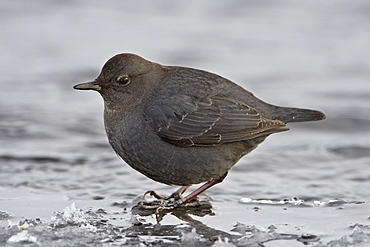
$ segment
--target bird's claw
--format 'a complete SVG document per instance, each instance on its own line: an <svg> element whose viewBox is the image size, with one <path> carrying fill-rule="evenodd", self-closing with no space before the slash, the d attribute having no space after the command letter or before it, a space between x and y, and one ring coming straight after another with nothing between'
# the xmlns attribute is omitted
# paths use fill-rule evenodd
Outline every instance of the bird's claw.
<svg viewBox="0 0 370 247"><path fill-rule="evenodd" d="M155 191L151 190L149 191L148 191L144 193L144 197L145 197L149 194L151 196L155 197L157 199L166 199L156 193Z"/></svg>
<svg viewBox="0 0 370 247"><path fill-rule="evenodd" d="M207 202L199 202L198 198L195 198L188 202L186 202L181 198L177 198L172 195L170 197L166 198L159 196L156 192L152 191L149 191L144 194L144 197L149 194L149 195L153 196L159 200L157 200L152 201L148 202L144 201L140 202L135 206L134 205L133 209L142 210L155 210L156 212L163 211L171 211L177 208L192 208L204 206L206 204L207 204L211 205Z"/></svg>

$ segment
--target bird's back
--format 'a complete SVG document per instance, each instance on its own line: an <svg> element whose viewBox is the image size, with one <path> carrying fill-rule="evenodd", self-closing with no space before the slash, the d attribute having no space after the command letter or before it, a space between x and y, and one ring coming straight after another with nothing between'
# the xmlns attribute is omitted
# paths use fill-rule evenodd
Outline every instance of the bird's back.
<svg viewBox="0 0 370 247"><path fill-rule="evenodd" d="M288 107L283 107L270 104L263 101L256 97L250 92L233 82L223 77L213 73L201 70L190 68L174 66L167 66L168 74L169 75L163 85L165 89L162 93L166 93L171 92L171 96L175 92L181 94L186 94L196 98L200 98L216 96L220 96L239 101L255 109L262 117L273 120L279 120L285 123L296 122L315 121L325 119L325 115L321 112L316 110ZM167 90L170 88L174 88L171 90Z"/></svg>

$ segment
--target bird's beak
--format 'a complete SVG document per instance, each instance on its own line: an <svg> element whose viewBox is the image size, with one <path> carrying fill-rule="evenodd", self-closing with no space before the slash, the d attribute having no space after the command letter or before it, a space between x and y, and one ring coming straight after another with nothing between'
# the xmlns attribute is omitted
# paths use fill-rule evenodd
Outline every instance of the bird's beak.
<svg viewBox="0 0 370 247"><path fill-rule="evenodd" d="M89 82L78 84L73 87L74 89L83 90L93 90L97 91L101 90L101 86L99 85L94 81L93 82Z"/></svg>

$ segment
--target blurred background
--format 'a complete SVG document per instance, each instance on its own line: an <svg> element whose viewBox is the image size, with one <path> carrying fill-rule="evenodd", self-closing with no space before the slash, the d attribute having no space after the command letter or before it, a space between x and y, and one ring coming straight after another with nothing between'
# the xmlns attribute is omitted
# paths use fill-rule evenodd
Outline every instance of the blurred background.
<svg viewBox="0 0 370 247"><path fill-rule="evenodd" d="M198 68L216 73L234 81L267 102L279 105L318 109L327 114L327 119L320 122L291 124L291 131L269 137L259 148L238 163L223 183L209 190L208 194L217 201L235 203L244 198L279 200L296 196L308 202L329 200L336 198L346 201L364 202L369 210L370 188L370 2L361 0L313 1L223 1L219 0L159 1L83 1L79 0L61 1L0 1L0 210L16 217L49 217L51 212L61 209L77 200L83 208L92 205L107 207L114 201L125 200L129 202L151 188L162 194L169 194L177 188L155 183L134 171L117 158L107 143L103 125L103 103L101 97L93 92L73 91L72 85L95 79L104 63L115 54L126 52L135 53L149 60L166 65L177 65ZM363 219L370 216L364 212Z"/></svg>

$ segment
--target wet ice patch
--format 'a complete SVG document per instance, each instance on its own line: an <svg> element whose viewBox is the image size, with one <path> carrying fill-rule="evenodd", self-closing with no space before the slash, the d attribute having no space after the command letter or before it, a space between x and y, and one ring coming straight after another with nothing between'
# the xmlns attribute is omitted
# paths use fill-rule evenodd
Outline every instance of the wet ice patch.
<svg viewBox="0 0 370 247"><path fill-rule="evenodd" d="M350 203L342 199L333 199L326 202L324 201L319 201L317 200L313 202L314 206L319 206L334 207L341 206L345 204ZM359 202L354 202L357 203Z"/></svg>
<svg viewBox="0 0 370 247"><path fill-rule="evenodd" d="M77 225L82 229L93 231L96 231L97 228L89 223L87 220L85 215L82 209L76 207L75 203L72 203L71 205L65 208L63 212L61 212L57 211L52 214L50 224L55 228L68 226L69 225L74 226L72 225Z"/></svg>
<svg viewBox="0 0 370 247"><path fill-rule="evenodd" d="M333 240L329 242L328 242L327 246L335 246L342 247L353 246L364 247L369 246L370 238L370 225L366 225L358 224L357 223L352 226L349 227L353 229L353 230L352 234L343 236L339 239ZM319 245L316 247L321 247L325 245Z"/></svg>
<svg viewBox="0 0 370 247"><path fill-rule="evenodd" d="M33 227L42 223L40 219L38 218L34 219L27 219L19 221L14 222L10 220L8 220L8 228L13 228L15 227L19 229L20 230L26 230L30 227Z"/></svg>
<svg viewBox="0 0 370 247"><path fill-rule="evenodd" d="M65 208L63 212L61 212L57 211L52 214L51 219L51 224L55 227L63 227L67 225L79 225L87 222L86 221L82 209L76 208L75 203L72 203L71 205Z"/></svg>
<svg viewBox="0 0 370 247"><path fill-rule="evenodd" d="M312 202L305 202L304 200L297 197L293 197L290 199L275 200L267 199L259 199L243 198L239 199L239 203L246 204L254 204L275 205L290 205L294 206L313 207L338 207L342 206L346 204L361 204L365 202L352 201L348 201L341 199L333 199L326 201L315 200Z"/></svg>
<svg viewBox="0 0 370 247"><path fill-rule="evenodd" d="M0 211L0 220L8 219L10 217L8 213Z"/></svg>
<svg viewBox="0 0 370 247"><path fill-rule="evenodd" d="M120 232L128 226L114 226L109 222L121 221L121 218L115 218L120 214L115 212L109 216L100 209L96 210L89 210L84 212L73 203L61 212L54 212L49 220L31 219L27 219L19 221L14 221L8 220L8 225L5 227L0 227L0 246L16 246L26 244L41 246L88 246L96 244L109 243L113 242L122 244L126 242L126 236ZM131 224L126 224L130 226Z"/></svg>
<svg viewBox="0 0 370 247"><path fill-rule="evenodd" d="M181 241L184 243L194 243L198 241L201 237L202 236L200 236L196 233L196 229L194 227L190 232L186 232L184 231L181 236Z"/></svg>
<svg viewBox="0 0 370 247"><path fill-rule="evenodd" d="M296 197L294 197L290 199L276 200L264 199L260 199L242 198L238 201L241 203L246 204L261 204L278 205L285 205L287 204L296 206L301 205L305 205L305 201Z"/></svg>
<svg viewBox="0 0 370 247"><path fill-rule="evenodd" d="M238 222L231 231L237 232L243 236L240 237L233 241L238 244L236 246L258 246L263 243L273 240L298 240L299 236L295 234L284 234L276 232L276 228L273 224L266 228L262 227L258 227L254 225L248 225Z"/></svg>
<svg viewBox="0 0 370 247"><path fill-rule="evenodd" d="M24 230L10 237L7 242L10 243L36 243L37 241L37 237L30 235L27 230Z"/></svg>

